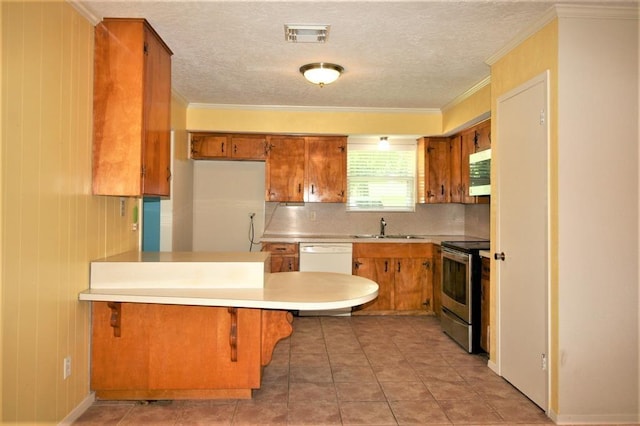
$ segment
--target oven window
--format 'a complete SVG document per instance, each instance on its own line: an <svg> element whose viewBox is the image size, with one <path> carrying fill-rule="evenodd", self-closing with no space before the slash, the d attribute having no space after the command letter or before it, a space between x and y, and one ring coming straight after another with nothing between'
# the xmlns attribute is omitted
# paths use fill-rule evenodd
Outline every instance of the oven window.
<svg viewBox="0 0 640 426"><path fill-rule="evenodd" d="M464 263L458 262L448 258L443 258L443 291L446 295L463 305L466 305L467 301L467 265Z"/></svg>

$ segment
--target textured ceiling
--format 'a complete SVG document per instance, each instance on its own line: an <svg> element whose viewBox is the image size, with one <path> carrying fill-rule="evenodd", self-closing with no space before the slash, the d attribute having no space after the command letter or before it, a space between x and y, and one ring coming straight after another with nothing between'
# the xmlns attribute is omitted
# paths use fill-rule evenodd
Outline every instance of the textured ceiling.
<svg viewBox="0 0 640 426"><path fill-rule="evenodd" d="M485 61L505 46L525 29L541 18L555 2L543 0L517 1L378 1L362 2L340 1L153 1L149 0L115 1L74 0L98 20L104 17L142 17L147 19L173 51L173 88L191 103L263 106L285 106L430 109L443 107L487 77L490 70ZM321 88L305 81L298 70L302 64L321 61L338 63L346 70L337 82ZM284 24L330 24L330 33L326 44L288 43L284 37ZM599 3L573 0L565 3Z"/></svg>

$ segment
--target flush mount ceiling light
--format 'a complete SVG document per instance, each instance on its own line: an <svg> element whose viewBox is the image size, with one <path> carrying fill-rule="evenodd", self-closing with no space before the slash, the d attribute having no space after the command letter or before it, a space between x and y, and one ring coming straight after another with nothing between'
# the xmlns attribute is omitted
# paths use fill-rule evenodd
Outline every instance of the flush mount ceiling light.
<svg viewBox="0 0 640 426"><path fill-rule="evenodd" d="M330 25L308 25L286 24L284 26L285 40L292 43L325 43L328 37Z"/></svg>
<svg viewBox="0 0 640 426"><path fill-rule="evenodd" d="M344 69L342 66L330 63L321 62L319 63L313 63L301 66L300 71L307 80L322 87L326 84L330 84L339 78Z"/></svg>

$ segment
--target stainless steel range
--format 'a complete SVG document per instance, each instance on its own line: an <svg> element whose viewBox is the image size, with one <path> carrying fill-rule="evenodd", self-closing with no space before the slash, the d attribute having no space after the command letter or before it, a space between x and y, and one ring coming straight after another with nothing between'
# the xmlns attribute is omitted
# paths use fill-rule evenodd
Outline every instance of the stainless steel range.
<svg viewBox="0 0 640 426"><path fill-rule="evenodd" d="M445 241L441 242L442 250L442 279L441 286L442 296L441 329L470 353L481 351L480 344L480 294L481 264L479 252L483 250L489 250L490 246L489 241Z"/></svg>

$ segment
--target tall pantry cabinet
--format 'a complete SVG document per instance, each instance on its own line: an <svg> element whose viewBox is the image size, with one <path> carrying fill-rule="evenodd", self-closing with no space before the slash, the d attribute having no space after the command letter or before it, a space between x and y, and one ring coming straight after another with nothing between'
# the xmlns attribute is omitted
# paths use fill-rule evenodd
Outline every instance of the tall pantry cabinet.
<svg viewBox="0 0 640 426"><path fill-rule="evenodd" d="M99 195L134 196L150 195L159 196L169 196L171 172L170 163L171 51L145 19L106 18L95 29L94 84L93 193Z"/></svg>

